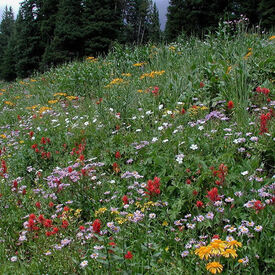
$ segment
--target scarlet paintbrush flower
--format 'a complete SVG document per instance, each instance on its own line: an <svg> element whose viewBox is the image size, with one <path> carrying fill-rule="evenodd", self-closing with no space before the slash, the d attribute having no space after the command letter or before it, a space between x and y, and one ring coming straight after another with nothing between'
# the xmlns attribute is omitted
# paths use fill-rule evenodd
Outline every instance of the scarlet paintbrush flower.
<svg viewBox="0 0 275 275"><path fill-rule="evenodd" d="M258 201L254 202L254 209L256 209L258 211L264 209L265 206L264 206L260 200L256 200Z"/></svg>
<svg viewBox="0 0 275 275"><path fill-rule="evenodd" d="M62 223L61 227L63 228L67 228L69 224L67 220L63 220Z"/></svg>
<svg viewBox="0 0 275 275"><path fill-rule="evenodd" d="M32 138L34 134L34 132L33 131L29 132L30 139L31 138Z"/></svg>
<svg viewBox="0 0 275 275"><path fill-rule="evenodd" d="M220 198L218 194L218 189L216 187L212 188L209 192L208 190L208 194L207 197L213 202L220 200Z"/></svg>
<svg viewBox="0 0 275 275"><path fill-rule="evenodd" d="M150 195L151 196L149 197L160 194L160 178L156 177L155 177L153 181L152 180L148 180L146 188L149 192L147 192L145 193Z"/></svg>
<svg viewBox="0 0 275 275"><path fill-rule="evenodd" d="M115 154L115 158L117 159L121 158L121 155L119 151L118 150Z"/></svg>
<svg viewBox="0 0 275 275"><path fill-rule="evenodd" d="M85 228L84 226L80 226L79 228L82 232L83 230L84 232Z"/></svg>
<svg viewBox="0 0 275 275"><path fill-rule="evenodd" d="M56 227L54 227L52 231L52 234L54 234L58 233L59 229Z"/></svg>
<svg viewBox="0 0 275 275"><path fill-rule="evenodd" d="M33 220L36 219L35 213L34 215L33 213L29 215L29 218Z"/></svg>
<svg viewBox="0 0 275 275"><path fill-rule="evenodd" d="M203 88L205 85L203 82L200 82L200 88Z"/></svg>
<svg viewBox="0 0 275 275"><path fill-rule="evenodd" d="M44 226L47 228L53 227L52 226L52 220L48 219L47 218L44 222Z"/></svg>
<svg viewBox="0 0 275 275"><path fill-rule="evenodd" d="M64 209L64 211L67 211L65 212L69 211L69 207L65 206Z"/></svg>
<svg viewBox="0 0 275 275"><path fill-rule="evenodd" d="M271 113L266 113L268 114L262 114L260 117L260 134L266 133L268 132L267 123L270 118L271 120Z"/></svg>
<svg viewBox="0 0 275 275"><path fill-rule="evenodd" d="M80 162L81 161L84 161L85 158L83 154L82 153L79 157Z"/></svg>
<svg viewBox="0 0 275 275"><path fill-rule="evenodd" d="M18 183L15 179L13 182L13 187L16 188L18 187Z"/></svg>
<svg viewBox="0 0 275 275"><path fill-rule="evenodd" d="M186 184L189 184L187 185L191 184L191 180L189 179L187 179L186 182Z"/></svg>
<svg viewBox="0 0 275 275"><path fill-rule="evenodd" d="M124 205L129 203L127 195L124 195L122 198L122 200L124 204Z"/></svg>
<svg viewBox="0 0 275 275"><path fill-rule="evenodd" d="M51 208L55 205L54 204L53 202L49 202L48 206Z"/></svg>
<svg viewBox="0 0 275 275"><path fill-rule="evenodd" d="M181 114L185 114L186 112L184 108L182 108L181 113Z"/></svg>
<svg viewBox="0 0 275 275"><path fill-rule="evenodd" d="M124 256L125 259L132 259L133 258L133 254L129 251L127 251L127 252Z"/></svg>
<svg viewBox="0 0 275 275"><path fill-rule="evenodd" d="M93 231L96 233L100 233L100 231L101 223L99 219L97 219L93 222L92 227L93 225Z"/></svg>
<svg viewBox="0 0 275 275"><path fill-rule="evenodd" d="M197 207L200 208L204 206L202 205L204 205L202 201L197 201L196 204Z"/></svg>
<svg viewBox="0 0 275 275"><path fill-rule="evenodd" d="M69 174L70 173L73 171L72 167L69 167L68 170Z"/></svg>
<svg viewBox="0 0 275 275"><path fill-rule="evenodd" d="M228 109L231 110L234 106L234 105L233 101L229 101L227 104Z"/></svg>
<svg viewBox="0 0 275 275"><path fill-rule="evenodd" d="M36 202L35 205L37 208L41 208L41 206L40 202Z"/></svg>

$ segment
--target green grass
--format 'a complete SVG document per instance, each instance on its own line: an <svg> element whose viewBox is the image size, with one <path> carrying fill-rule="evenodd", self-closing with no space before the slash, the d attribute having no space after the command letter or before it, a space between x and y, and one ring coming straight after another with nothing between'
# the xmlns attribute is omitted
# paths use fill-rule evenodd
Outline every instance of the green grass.
<svg viewBox="0 0 275 275"><path fill-rule="evenodd" d="M0 147L1 173L7 167L6 173L0 176L0 274L206 274L206 264L214 261L222 263L224 274L270 274L274 268L274 232L273 228L274 194L274 40L269 39L273 34L241 32L234 35L219 33L207 36L205 40L180 38L170 45L131 47L116 45L106 57L67 64L24 80L11 83L0 83ZM215 234L224 242L230 236L243 245L236 249L237 258L211 254L208 259L201 259L195 252L199 246L209 244ZM219 199L215 204L207 194L214 187L218 189ZM160 187L146 193L154 177L160 178ZM266 126L268 132L261 130L260 115L269 113ZM101 222L100 233L96 233L93 225L97 218ZM268 96L255 91L257 87L270 89ZM133 254L132 260L124 258L128 250ZM228 101L233 101L234 108L228 108ZM36 228L30 226L29 220L34 220ZM39 215L52 221L48 224L42 219ZM202 207L197 206L198 201L203 203ZM258 225L263 228L257 233ZM140 62L143 66L133 66ZM32 213L36 219L29 218Z"/></svg>

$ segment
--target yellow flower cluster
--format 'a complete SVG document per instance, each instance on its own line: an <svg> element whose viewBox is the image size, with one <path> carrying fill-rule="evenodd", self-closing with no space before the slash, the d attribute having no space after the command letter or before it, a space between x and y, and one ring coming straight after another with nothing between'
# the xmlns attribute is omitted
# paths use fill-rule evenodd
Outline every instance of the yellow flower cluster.
<svg viewBox="0 0 275 275"><path fill-rule="evenodd" d="M96 217L106 212L107 210L107 208L105 207L101 208L100 208L96 211L95 212L95 217Z"/></svg>
<svg viewBox="0 0 275 275"><path fill-rule="evenodd" d="M143 206L140 202L136 202L136 207L141 209L141 212L146 212L144 211L151 208L149 207L152 207L156 205L157 204L152 201L149 201L143 204Z"/></svg>
<svg viewBox="0 0 275 275"><path fill-rule="evenodd" d="M121 75L126 77L130 77L133 76L129 73L123 73Z"/></svg>
<svg viewBox="0 0 275 275"><path fill-rule="evenodd" d="M58 102L58 100L49 100L48 103L50 104L54 104Z"/></svg>
<svg viewBox="0 0 275 275"><path fill-rule="evenodd" d="M40 115L41 114L50 110L52 110L52 108L46 106L42 106L39 110Z"/></svg>
<svg viewBox="0 0 275 275"><path fill-rule="evenodd" d="M248 48L248 52L244 57L245 60L247 60L250 55L251 57L252 53L252 48Z"/></svg>
<svg viewBox="0 0 275 275"><path fill-rule="evenodd" d="M13 103L14 102L8 101L3 102L7 105L11 106L15 106L15 104Z"/></svg>
<svg viewBox="0 0 275 275"><path fill-rule="evenodd" d="M191 115L195 115L199 113L201 111L208 110L208 107L204 106L195 106L197 105L190 107L188 110L188 111L190 114Z"/></svg>
<svg viewBox="0 0 275 275"><path fill-rule="evenodd" d="M90 62L97 62L98 61L97 58L96 58L92 56L88 57L85 59Z"/></svg>
<svg viewBox="0 0 275 275"><path fill-rule="evenodd" d="M6 89L0 89L1 92L6 92Z"/></svg>
<svg viewBox="0 0 275 275"><path fill-rule="evenodd" d="M54 97L59 96L67 96L67 94L65 93L58 92L60 93L56 93L55 92Z"/></svg>
<svg viewBox="0 0 275 275"><path fill-rule="evenodd" d="M274 39L275 39L275 35L274 35L270 37L269 38L270 41Z"/></svg>
<svg viewBox="0 0 275 275"><path fill-rule="evenodd" d="M235 259L237 256L236 249L234 248L242 247L242 243L235 240L228 241L224 241L219 239L213 239L209 245L200 247L195 250L195 254L199 256L201 260L207 260L212 257L222 257L222 256L226 258L232 257ZM206 265L207 270L213 274L219 273L222 271L223 267L219 262L211 262Z"/></svg>
<svg viewBox="0 0 275 275"><path fill-rule="evenodd" d="M30 107L26 107L27 110L34 110L40 106L41 105L34 105Z"/></svg>
<svg viewBox="0 0 275 275"><path fill-rule="evenodd" d="M112 80L109 84L104 87L107 88L108 88L112 86L113 85L118 85L124 82L125 81L121 78L116 78Z"/></svg>
<svg viewBox="0 0 275 275"><path fill-rule="evenodd" d="M4 139L8 138L5 136L7 135L2 134L1 133L0 137Z"/></svg>
<svg viewBox="0 0 275 275"><path fill-rule="evenodd" d="M161 70L163 71L153 71L149 73L145 73L140 76L140 79L143 79L147 77L151 78L155 78L155 76L160 76L164 74L165 72L165 70Z"/></svg>
<svg viewBox="0 0 275 275"><path fill-rule="evenodd" d="M142 63L136 63L132 65L135 67L141 67L145 65L147 63L145 62L140 62Z"/></svg>
<svg viewBox="0 0 275 275"><path fill-rule="evenodd" d="M66 96L66 100L67 98L70 102L72 100L76 100L79 98L75 96Z"/></svg>

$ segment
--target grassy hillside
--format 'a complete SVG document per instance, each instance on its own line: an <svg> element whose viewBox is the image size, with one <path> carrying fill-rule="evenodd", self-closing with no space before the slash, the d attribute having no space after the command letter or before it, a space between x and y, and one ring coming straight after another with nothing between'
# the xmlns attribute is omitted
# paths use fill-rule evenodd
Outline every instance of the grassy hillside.
<svg viewBox="0 0 275 275"><path fill-rule="evenodd" d="M0 104L0 274L204 274L208 273L239 274L271 274L274 269L274 140L274 106L275 38L272 34L244 33L230 35L221 31L203 40L179 38L177 43L160 46L146 46L135 48L116 46L106 58L88 58L83 62L71 63L32 78L8 84L1 83Z"/></svg>

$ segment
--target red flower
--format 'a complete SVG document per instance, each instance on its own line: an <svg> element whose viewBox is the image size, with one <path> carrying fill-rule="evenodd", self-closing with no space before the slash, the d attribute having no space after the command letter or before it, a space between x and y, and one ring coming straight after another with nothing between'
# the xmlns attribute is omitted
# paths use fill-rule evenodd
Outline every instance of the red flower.
<svg viewBox="0 0 275 275"><path fill-rule="evenodd" d="M256 200L258 201L254 202L254 209L256 209L258 211L264 209L265 206L264 206L260 200Z"/></svg>
<svg viewBox="0 0 275 275"><path fill-rule="evenodd" d="M41 206L40 202L36 202L35 205L37 208L41 208Z"/></svg>
<svg viewBox="0 0 275 275"><path fill-rule="evenodd" d="M124 205L129 203L129 201L127 195L124 195L122 198L122 200L124 204Z"/></svg>
<svg viewBox="0 0 275 275"><path fill-rule="evenodd" d="M186 112L184 108L182 108L181 113L181 114L185 114Z"/></svg>
<svg viewBox="0 0 275 275"><path fill-rule="evenodd" d="M227 104L228 109L231 110L234 106L234 105L233 101L229 101Z"/></svg>
<svg viewBox="0 0 275 275"><path fill-rule="evenodd" d="M156 96L158 95L159 91L159 87L155 86L153 91L152 92L153 95Z"/></svg>
<svg viewBox="0 0 275 275"><path fill-rule="evenodd" d="M121 158L121 155L119 151L118 150L115 154L115 158L117 159Z"/></svg>
<svg viewBox="0 0 275 275"><path fill-rule="evenodd" d="M133 258L133 254L129 251L127 251L127 252L124 256L125 259L132 259Z"/></svg>
<svg viewBox="0 0 275 275"><path fill-rule="evenodd" d="M209 192L208 190L208 194L207 197L213 202L220 200L220 198L218 194L218 190L215 186L215 188L212 188Z"/></svg>
<svg viewBox="0 0 275 275"><path fill-rule="evenodd" d="M194 190L193 193L194 196L198 195L198 191Z"/></svg>
<svg viewBox="0 0 275 275"><path fill-rule="evenodd" d="M44 227L47 227L48 228L52 227L52 220L48 219L47 218L44 222Z"/></svg>
<svg viewBox="0 0 275 275"><path fill-rule="evenodd" d="M44 216L41 214L40 214L38 218L38 221L41 223L43 223L45 220Z"/></svg>
<svg viewBox="0 0 275 275"><path fill-rule="evenodd" d="M203 82L200 82L200 88L203 88L205 85Z"/></svg>
<svg viewBox="0 0 275 275"><path fill-rule="evenodd" d="M58 233L59 229L56 227L54 227L52 233L53 234L54 234Z"/></svg>
<svg viewBox="0 0 275 275"><path fill-rule="evenodd" d="M63 220L62 223L61 227L63 228L67 228L69 224L67 220Z"/></svg>
<svg viewBox="0 0 275 275"><path fill-rule="evenodd" d="M54 205L54 203L53 202L49 202L48 206L51 207L55 206Z"/></svg>
<svg viewBox="0 0 275 275"><path fill-rule="evenodd" d="M187 185L191 184L191 180L189 179L187 179L186 182L186 184L189 184Z"/></svg>
<svg viewBox="0 0 275 275"><path fill-rule="evenodd" d="M52 234L53 233L48 231L44 234L48 237L52 235Z"/></svg>
<svg viewBox="0 0 275 275"><path fill-rule="evenodd" d="M69 207L65 206L64 209L64 211L67 211L65 212L69 211Z"/></svg>
<svg viewBox="0 0 275 275"><path fill-rule="evenodd" d="M93 231L97 233L101 233L100 232L101 223L99 219L97 219L93 222L92 227L93 225Z"/></svg>
<svg viewBox="0 0 275 275"><path fill-rule="evenodd" d="M84 226L80 226L79 228L82 232L83 230L84 232L85 228Z"/></svg>
<svg viewBox="0 0 275 275"><path fill-rule="evenodd" d="M147 192L145 193L150 195L151 196L149 197L160 194L160 178L156 177L155 177L153 181L152 180L148 180L146 188L149 192Z"/></svg>
<svg viewBox="0 0 275 275"><path fill-rule="evenodd" d="M260 134L262 134L268 132L267 123L270 118L271 120L271 114L269 113L265 114L262 114L260 117Z"/></svg>
<svg viewBox="0 0 275 275"><path fill-rule="evenodd" d="M31 138L32 138L34 134L34 132L33 131L29 132L30 139Z"/></svg>
<svg viewBox="0 0 275 275"><path fill-rule="evenodd" d="M72 167L69 167L68 170L69 174L70 173L73 171Z"/></svg>
<svg viewBox="0 0 275 275"><path fill-rule="evenodd" d="M204 205L202 201L197 201L196 204L197 207L200 208L204 206L202 205Z"/></svg>
<svg viewBox="0 0 275 275"><path fill-rule="evenodd" d="M35 213L34 215L33 213L29 215L29 218L34 220L35 219L36 219Z"/></svg>

